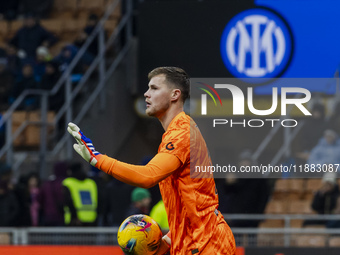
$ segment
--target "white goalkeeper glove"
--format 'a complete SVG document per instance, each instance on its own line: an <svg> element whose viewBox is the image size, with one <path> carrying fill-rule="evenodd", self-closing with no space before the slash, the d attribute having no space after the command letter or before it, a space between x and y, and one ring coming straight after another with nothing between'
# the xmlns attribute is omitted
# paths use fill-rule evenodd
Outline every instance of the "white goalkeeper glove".
<svg viewBox="0 0 340 255"><path fill-rule="evenodd" d="M88 162L93 166L97 165L98 159L98 155L102 155L97 151L96 151L93 145L91 140L84 135L80 129L76 124L70 122L67 129L70 134L76 139L77 143L73 145L74 150Z"/></svg>

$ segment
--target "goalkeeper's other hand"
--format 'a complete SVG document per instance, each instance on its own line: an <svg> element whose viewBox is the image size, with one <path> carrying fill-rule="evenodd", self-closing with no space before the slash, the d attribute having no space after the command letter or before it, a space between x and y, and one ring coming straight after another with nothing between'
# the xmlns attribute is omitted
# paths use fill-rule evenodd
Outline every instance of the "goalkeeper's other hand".
<svg viewBox="0 0 340 255"><path fill-rule="evenodd" d="M168 253L170 249L171 244L171 240L169 236L168 235L164 235L162 238L160 246L157 252L157 255L163 255Z"/></svg>
<svg viewBox="0 0 340 255"><path fill-rule="evenodd" d="M70 134L74 137L77 142L78 143L73 145L74 150L88 162L94 167L97 163L101 154L95 150L91 140L88 138L81 132L79 127L75 124L71 122L70 122L67 129Z"/></svg>

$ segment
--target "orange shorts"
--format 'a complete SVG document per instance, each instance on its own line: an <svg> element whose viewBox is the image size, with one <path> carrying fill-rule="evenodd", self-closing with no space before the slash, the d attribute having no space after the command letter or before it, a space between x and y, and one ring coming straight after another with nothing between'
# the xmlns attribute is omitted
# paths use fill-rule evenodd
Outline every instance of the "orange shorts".
<svg viewBox="0 0 340 255"><path fill-rule="evenodd" d="M201 255L235 255L236 251L236 246L234 236L230 228L227 223L223 220L223 221L219 223L214 234L213 235L210 240L200 254Z"/></svg>

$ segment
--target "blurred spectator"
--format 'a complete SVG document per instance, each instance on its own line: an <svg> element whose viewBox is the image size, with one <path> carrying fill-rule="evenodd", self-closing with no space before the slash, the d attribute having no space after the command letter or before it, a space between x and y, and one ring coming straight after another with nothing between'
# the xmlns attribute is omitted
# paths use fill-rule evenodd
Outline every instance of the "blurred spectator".
<svg viewBox="0 0 340 255"><path fill-rule="evenodd" d="M16 19L18 13L19 5L19 0L13 0L9 1L0 1L0 19L12 20Z"/></svg>
<svg viewBox="0 0 340 255"><path fill-rule="evenodd" d="M1 47L0 48L0 58L6 58L7 56L6 49Z"/></svg>
<svg viewBox="0 0 340 255"><path fill-rule="evenodd" d="M311 112L312 114L311 118L306 119L301 131L299 133L297 140L296 147L299 149L296 153L297 160L299 161L298 164L302 164L305 163L309 156L309 154L313 147L315 147L319 139L323 133L326 128L325 115L325 108L323 104L317 103L313 105Z"/></svg>
<svg viewBox="0 0 340 255"><path fill-rule="evenodd" d="M169 230L169 227L167 215L163 200L161 200L151 209L150 216L151 217L158 223L162 230L162 232L166 234Z"/></svg>
<svg viewBox="0 0 340 255"><path fill-rule="evenodd" d="M14 84L14 77L12 73L7 69L7 59L5 58L0 58L0 107L0 112L6 111L8 109L10 92Z"/></svg>
<svg viewBox="0 0 340 255"><path fill-rule="evenodd" d="M22 8L23 13L31 13L40 18L48 18L53 6L54 0L21 0Z"/></svg>
<svg viewBox="0 0 340 255"><path fill-rule="evenodd" d="M127 210L126 217L136 214L144 214L149 215L150 209L151 200L151 196L150 192L146 189L140 188L136 188L132 191L131 196L131 203L129 209Z"/></svg>
<svg viewBox="0 0 340 255"><path fill-rule="evenodd" d="M130 203L130 199L132 190L133 190L133 186L124 183L117 180L113 178L105 187L105 194L103 210L104 220L104 225L113 226L119 226L123 221L126 217L126 213L129 207ZM120 194L118 195L111 195L113 194Z"/></svg>
<svg viewBox="0 0 340 255"><path fill-rule="evenodd" d="M53 45L58 39L50 32L40 25L36 18L33 14L27 14L24 20L23 27L19 29L15 35L10 41L9 43L14 46L18 49L18 56L23 59L27 58L31 60L35 60L36 50L39 46L51 47L49 46Z"/></svg>
<svg viewBox="0 0 340 255"><path fill-rule="evenodd" d="M62 182L63 186L64 198L64 206L65 212L64 216L65 220L65 224L71 226L95 226L97 223L98 192L96 183L92 179L88 178L82 168L82 165L79 163L73 163L69 168L68 175L70 176Z"/></svg>
<svg viewBox="0 0 340 255"><path fill-rule="evenodd" d="M11 172L11 168L5 164L1 164L0 167L0 226L3 227L8 227L15 226L19 213L19 204L17 199L11 187L10 180Z"/></svg>
<svg viewBox="0 0 340 255"><path fill-rule="evenodd" d="M113 177L109 175L102 171L101 171L95 167L91 166L90 168L90 172L89 174L90 178L94 180L97 186L98 190L98 203L97 212L98 216L97 219L98 226L105 226L107 223L106 215L105 202L107 196L105 187L109 184Z"/></svg>
<svg viewBox="0 0 340 255"><path fill-rule="evenodd" d="M15 187L14 191L16 195L16 197L19 203L19 214L16 221L16 226L20 227L25 226L31 226L30 205L30 198L27 185L27 176L20 176L18 182Z"/></svg>
<svg viewBox="0 0 340 255"><path fill-rule="evenodd" d="M58 64L54 61L50 61L46 63L45 72L46 73L42 76L39 88L46 90L51 91L56 84L60 77L60 73L58 68ZM57 93L49 98L49 109L53 111L58 111L62 105L63 105L65 96L64 93L64 86L62 86Z"/></svg>
<svg viewBox="0 0 340 255"><path fill-rule="evenodd" d="M36 61L34 67L34 74L35 78L38 82L40 81L42 76L45 74L46 64L47 62L52 60L52 57L49 52L47 48L43 46L39 46L36 51Z"/></svg>
<svg viewBox="0 0 340 255"><path fill-rule="evenodd" d="M8 188L11 190L13 190L12 180L12 170L10 166L5 163L1 161L0 162L0 179L8 184Z"/></svg>
<svg viewBox="0 0 340 255"><path fill-rule="evenodd" d="M54 164L54 175L50 176L49 180L46 181L42 184L39 196L38 198L41 210L41 226L65 226L64 217L64 211L63 204L64 206L63 193L63 187L62 182L67 176L66 172L68 167L67 163L63 162L58 162Z"/></svg>
<svg viewBox="0 0 340 255"><path fill-rule="evenodd" d="M325 131L323 136L319 141L318 143L312 150L307 161L308 164L336 164L340 162L340 140L336 132L332 130L329 129Z"/></svg>
<svg viewBox="0 0 340 255"><path fill-rule="evenodd" d="M87 34L83 31L80 31L77 35L75 41L74 39L73 45L75 45L79 50L82 47L85 42L87 38Z"/></svg>
<svg viewBox="0 0 340 255"><path fill-rule="evenodd" d="M329 220L326 225L327 228L340 228L340 220ZM336 206L334 210L333 209L333 214L340 215L340 194L337 199Z"/></svg>
<svg viewBox="0 0 340 255"><path fill-rule="evenodd" d="M76 55L78 51L78 48L75 46L71 44L67 45L62 49L60 54L53 60L58 63L60 72L64 72L67 69ZM85 61L80 60L73 70L72 74L81 74L85 72L86 66L84 62Z"/></svg>
<svg viewBox="0 0 340 255"><path fill-rule="evenodd" d="M340 102L338 102L335 106L331 116L330 115L329 124L329 128L338 131L340 131Z"/></svg>
<svg viewBox="0 0 340 255"><path fill-rule="evenodd" d="M97 25L99 20L98 16L94 14L90 14L88 18L86 26L78 35L74 43L78 48L81 48L88 38L92 33ZM98 53L98 37L95 37L92 42L89 46L87 50L92 56L96 56Z"/></svg>
<svg viewBox="0 0 340 255"><path fill-rule="evenodd" d="M340 194L339 192L339 188L336 182L336 173L332 172L329 172L324 174L322 181L322 185L320 189L318 190L314 196L312 204L312 209L316 211L319 214L332 214L336 206L337 200Z"/></svg>
<svg viewBox="0 0 340 255"><path fill-rule="evenodd" d="M235 214L262 214L266 206L270 193L269 185L266 179L250 178L239 178L235 175L227 174L226 179L217 181L220 201L220 205L219 209L222 213ZM257 227L259 223L259 220L229 220L228 223L231 227ZM247 150L242 152L239 158L239 166L247 166L256 165L257 163L252 160L250 151Z"/></svg>
<svg viewBox="0 0 340 255"><path fill-rule="evenodd" d="M336 172L328 172L324 174L322 181L322 185L320 189L315 193L311 206L313 210L320 214L333 214L336 208L338 199L340 194L339 188L336 182ZM306 220L303 225L318 224L323 225L328 223L330 221L324 220Z"/></svg>
<svg viewBox="0 0 340 255"><path fill-rule="evenodd" d="M30 210L32 226L38 226L39 224L39 215L40 205L38 200L40 189L40 182L39 175L36 173L31 173L28 178L27 185L28 183L28 188L30 196Z"/></svg>
<svg viewBox="0 0 340 255"><path fill-rule="evenodd" d="M12 45L7 45L6 50L7 66L9 71L15 76L19 75L21 67L21 61L19 57L17 56L17 52L16 48Z"/></svg>
<svg viewBox="0 0 340 255"><path fill-rule="evenodd" d="M37 173L29 173L29 174L21 176L18 183L15 188L15 192L18 200L20 209L19 212L19 216L16 221L16 226L37 226L39 221L39 212L38 214L39 208L38 200L39 186L39 178Z"/></svg>
<svg viewBox="0 0 340 255"><path fill-rule="evenodd" d="M33 66L32 64L28 63L26 63L22 68L22 76L18 78L17 82L15 84L12 89L10 97L10 103L12 103L18 97L19 97L22 92L27 89L36 89L38 88L38 84L34 77ZM27 110L34 109L36 108L38 104L38 100L37 96L30 96L26 97L22 106L20 107Z"/></svg>

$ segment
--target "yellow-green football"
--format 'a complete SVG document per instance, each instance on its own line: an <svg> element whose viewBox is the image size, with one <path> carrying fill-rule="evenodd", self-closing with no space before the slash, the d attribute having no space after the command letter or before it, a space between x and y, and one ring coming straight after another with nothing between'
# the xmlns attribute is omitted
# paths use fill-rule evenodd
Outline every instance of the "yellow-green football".
<svg viewBox="0 0 340 255"><path fill-rule="evenodd" d="M125 254L132 255L149 255L156 254L159 248L161 241L162 236L162 232L157 222L150 217L142 214L130 216L122 222L119 228L117 237L118 241L118 244Z"/></svg>

